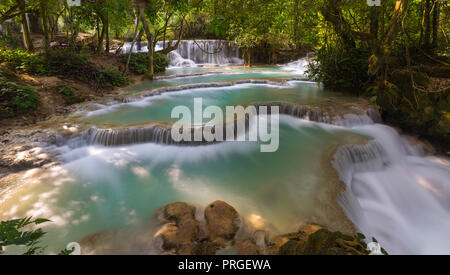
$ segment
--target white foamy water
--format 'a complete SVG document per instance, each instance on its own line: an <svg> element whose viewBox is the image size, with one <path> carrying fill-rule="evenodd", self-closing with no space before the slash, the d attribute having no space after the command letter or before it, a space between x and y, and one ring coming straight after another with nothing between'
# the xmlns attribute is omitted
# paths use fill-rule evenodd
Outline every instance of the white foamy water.
<svg viewBox="0 0 450 275"><path fill-rule="evenodd" d="M242 65L243 61L239 57L239 47L234 43L229 41L217 40L181 40L176 50L172 51L167 56L169 59L171 67L195 67L198 65L212 64L210 65ZM137 43L134 45L132 51L144 53L148 51L147 43L144 42L139 50ZM123 45L122 53L128 53L131 48L131 42L128 42ZM161 50L163 47L163 42L158 42L155 47L155 51Z"/></svg>
<svg viewBox="0 0 450 275"><path fill-rule="evenodd" d="M335 156L334 167L339 171L341 179L346 185L347 189L343 197L338 200L348 217L353 221L359 231L363 232L369 240L374 236L390 254L450 254L450 162L442 158L426 156L420 146L414 146L398 134L393 128L379 124L353 126L352 131L375 138L367 145L345 146L340 148Z"/></svg>
<svg viewBox="0 0 450 275"><path fill-rule="evenodd" d="M302 75L305 75L305 73L308 68L309 61L307 58L303 58L298 60L297 60L281 66L281 68L285 71L290 71L295 72Z"/></svg>

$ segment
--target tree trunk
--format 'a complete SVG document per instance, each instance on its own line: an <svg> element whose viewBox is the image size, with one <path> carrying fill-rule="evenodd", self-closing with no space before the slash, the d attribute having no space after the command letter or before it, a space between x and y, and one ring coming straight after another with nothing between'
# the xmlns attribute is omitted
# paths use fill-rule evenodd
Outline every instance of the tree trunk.
<svg viewBox="0 0 450 275"><path fill-rule="evenodd" d="M440 11L439 7L440 5L438 1L439 0L435 0L434 2L433 13L432 32L432 39L431 48L434 49L437 47L437 43L439 27L439 17Z"/></svg>
<svg viewBox="0 0 450 275"><path fill-rule="evenodd" d="M129 64L131 57L131 56L135 42L137 38L139 29L139 15L136 15L135 24L135 30L133 40L131 44L130 49L129 51L127 60L124 73L128 73L129 68Z"/></svg>
<svg viewBox="0 0 450 275"><path fill-rule="evenodd" d="M372 6L371 8L370 6L370 32L375 39L379 38L378 37L379 22L380 14L381 7L376 6Z"/></svg>
<svg viewBox="0 0 450 275"><path fill-rule="evenodd" d="M110 49L109 29L109 15L108 11L106 11L105 24L105 53L109 53Z"/></svg>
<svg viewBox="0 0 450 275"><path fill-rule="evenodd" d="M26 7L25 2L25 0L17 0L19 8L19 9L22 13L21 16L22 22L22 26L24 42L25 46L28 51L33 51L34 49L32 42L32 41L29 28L27 16L25 12Z"/></svg>
<svg viewBox="0 0 450 275"><path fill-rule="evenodd" d="M100 35L98 39L98 43L96 52L99 54L102 52L103 48L103 41L105 36L106 28L105 17L103 15L99 15L101 23L102 23L102 29Z"/></svg>
<svg viewBox="0 0 450 275"><path fill-rule="evenodd" d="M425 3L424 22L424 43L423 45L425 49L430 49L431 27L430 21L431 13L432 4L431 6L431 0L424 0L426 1Z"/></svg>
<svg viewBox="0 0 450 275"><path fill-rule="evenodd" d="M138 51L141 51L142 47L142 37L144 33L144 31L142 28L139 32L137 39L137 47Z"/></svg>
<svg viewBox="0 0 450 275"><path fill-rule="evenodd" d="M48 21L48 11L47 0L41 0L40 6L42 19L42 25L44 36L44 47L45 53L48 57L49 51L49 40Z"/></svg>
<svg viewBox="0 0 450 275"><path fill-rule="evenodd" d="M71 50L74 51L75 51L76 47L76 41L78 36L79 28L79 24L80 24L79 20L76 20L76 22L74 25L74 17L72 7L70 7L69 10L70 24L71 34L70 39L70 43L69 45Z"/></svg>
<svg viewBox="0 0 450 275"><path fill-rule="evenodd" d="M146 74L147 78L153 79L154 73L154 67L153 63L154 55L153 57L154 52L153 37L151 33L146 19L143 10L143 8L139 8L139 16L143 25L144 30L146 34L148 43L148 62L149 62L148 66L148 70Z"/></svg>

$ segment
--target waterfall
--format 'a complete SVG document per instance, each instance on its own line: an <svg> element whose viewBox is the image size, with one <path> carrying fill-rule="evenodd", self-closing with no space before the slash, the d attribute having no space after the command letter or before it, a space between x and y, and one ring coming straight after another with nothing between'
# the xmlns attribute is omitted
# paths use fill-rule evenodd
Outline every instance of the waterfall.
<svg viewBox="0 0 450 275"><path fill-rule="evenodd" d="M206 140L198 141L194 141L193 134L195 129L191 129L191 141L185 141L177 142L172 139L171 134L171 127L166 127L153 125L146 127L136 127L112 130L113 129L100 129L93 127L84 133L82 140L85 142L80 142L79 138L74 138L71 144L99 144L105 146L117 146L142 143L156 143L168 145L204 145L214 143ZM270 102L268 103L256 103L250 105L255 107L258 115L263 106L267 107L267 114L271 114L271 107L275 106L279 107L279 114L283 114L307 120L321 123L341 125L347 126L352 125L373 124L375 119L379 117L378 111L373 109L369 109L364 113L359 115L353 114L342 117L331 115L319 108L301 105L285 102ZM163 93L179 91L186 89L202 88L207 87L221 87L235 85L232 83L208 83L206 84L196 84L170 87L158 89L144 94L144 97L159 95ZM267 85L267 80L243 80L242 83L257 83L261 82ZM234 138L245 133L238 133L237 123L234 120ZM222 125L224 134L228 131L231 123ZM122 98L123 103L131 102L136 99L130 98ZM249 128L249 117L245 115L246 125L246 132ZM218 125L203 125L200 127L212 127L212 133Z"/></svg>
<svg viewBox="0 0 450 275"><path fill-rule="evenodd" d="M202 141L196 141L194 138L195 131L203 132L206 127L213 133L215 133L217 127L222 127L222 133L226 136L227 132L232 130L235 141L238 136L244 135L249 132L250 124L250 120L248 116L244 118L245 127L244 132L239 132L238 124L236 120L232 123L227 123L220 125L209 125L195 126L188 130L190 133L190 141L185 140L177 141L172 138L171 128L153 125L146 127L137 127L113 130L111 129L100 129L93 127L83 133L82 138L88 144L97 144L109 147L143 143L154 143L168 145L189 146L213 144L220 141L207 141L202 134Z"/></svg>
<svg viewBox="0 0 450 275"><path fill-rule="evenodd" d="M268 113L270 113L270 106L279 106L279 114L284 114L311 121L325 123L330 124L332 123L332 119L329 114L317 108L312 108L308 106L299 105L290 103L282 102L274 102L270 103L260 103L255 105L258 111L260 106L267 106Z"/></svg>
<svg viewBox="0 0 450 275"><path fill-rule="evenodd" d="M216 40L182 40L178 46L176 52L183 58L191 60L197 64L206 64L229 65L240 65L244 63L239 58L239 50L238 45L230 41Z"/></svg>
<svg viewBox="0 0 450 275"><path fill-rule="evenodd" d="M374 138L366 145L347 145L339 148L334 157L333 166L339 173L341 181L346 185L346 190L342 197L338 200L347 215L352 221L360 232L364 233L369 241L374 236L384 248L391 254L447 254L450 246L450 239L447 234L450 230L450 181L450 161L436 157L426 157L420 147L414 145L392 128L381 124L351 126L352 131Z"/></svg>
<svg viewBox="0 0 450 275"><path fill-rule="evenodd" d="M100 129L93 127L87 131L86 135L87 137L88 144L98 144L106 146L115 146L131 144L150 142L166 144L173 144L174 142L171 137L170 129L162 127L154 126L139 128L129 128L116 130L104 129Z"/></svg>
<svg viewBox="0 0 450 275"><path fill-rule="evenodd" d="M286 71L292 71L302 75L304 75L308 67L310 60L310 58L306 57L307 58L302 58L296 61L291 62L287 64L281 66L282 69Z"/></svg>
<svg viewBox="0 0 450 275"><path fill-rule="evenodd" d="M214 65L242 65L243 61L239 57L239 48L236 43L230 41L216 40L181 40L176 50L170 52L167 56L170 62L170 66L177 67L195 67L198 65L205 65L209 64ZM132 50L134 52L148 52L147 43L142 41L141 45L141 49L138 49L138 45L135 44ZM131 48L131 42L128 42L123 45L122 53L128 53ZM155 50L157 51L162 49L164 45L162 41L158 41L156 45Z"/></svg>

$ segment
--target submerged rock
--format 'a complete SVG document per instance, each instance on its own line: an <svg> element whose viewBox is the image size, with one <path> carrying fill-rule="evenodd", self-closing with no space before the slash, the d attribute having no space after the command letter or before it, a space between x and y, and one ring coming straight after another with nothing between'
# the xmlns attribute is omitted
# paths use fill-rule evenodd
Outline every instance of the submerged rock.
<svg viewBox="0 0 450 275"><path fill-rule="evenodd" d="M205 217L196 217L197 210L195 206L182 202L175 202L167 205L159 209L156 216L159 222L163 225L155 235L154 237L162 240L161 248L167 253L184 254L210 255L215 254L218 250L232 245L235 235L239 228L238 222L239 214L233 207L222 201L216 201L207 206L204 212L200 211Z"/></svg>
<svg viewBox="0 0 450 275"><path fill-rule="evenodd" d="M275 236L267 227L250 230L237 211L230 205L223 201L218 200L210 204L202 211L194 206L183 202L177 202L166 205L157 211L157 216L160 223L164 224L155 236L161 238L163 254L176 254L213 255L226 251L230 251L234 254L241 255L258 255L271 254L292 255L315 254L368 254L365 244L354 237L344 234L338 231L332 232L316 224L302 223L297 232ZM242 234L242 230L247 231Z"/></svg>
<svg viewBox="0 0 450 275"><path fill-rule="evenodd" d="M207 233L210 240L213 241L222 242L222 240L232 240L239 228L238 224L239 214L233 207L226 203L222 201L215 201L207 206L205 210L205 217L207 224Z"/></svg>
<svg viewBox="0 0 450 275"><path fill-rule="evenodd" d="M199 222L195 220L195 207L183 202L175 202L164 207L160 210L163 214L162 221L167 223L159 231L156 235L162 238L163 243L162 248L166 251L174 250L178 254L192 254L192 250L195 244L199 230Z"/></svg>
<svg viewBox="0 0 450 275"><path fill-rule="evenodd" d="M237 240L236 243L236 247L237 249L236 254L239 255L262 255L264 254L264 250L256 244L253 240L247 239L245 240Z"/></svg>

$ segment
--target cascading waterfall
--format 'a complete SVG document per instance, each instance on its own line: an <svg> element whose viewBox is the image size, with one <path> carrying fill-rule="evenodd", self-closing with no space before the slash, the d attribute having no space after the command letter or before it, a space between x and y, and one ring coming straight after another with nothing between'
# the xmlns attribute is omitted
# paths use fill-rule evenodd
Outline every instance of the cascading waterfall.
<svg viewBox="0 0 450 275"><path fill-rule="evenodd" d="M308 68L308 66L310 62L310 58L306 57L307 58L302 58L298 60L294 61L282 66L282 69L286 71L290 71L295 72L299 74L304 75Z"/></svg>
<svg viewBox="0 0 450 275"><path fill-rule="evenodd" d="M260 106L268 106L267 111L270 114L270 106L279 106L279 114L284 114L312 121L330 124L332 123L332 119L329 114L317 108L313 108L306 106L283 102L276 102L272 103L255 104L255 106L259 112Z"/></svg>
<svg viewBox="0 0 450 275"><path fill-rule="evenodd" d="M117 146L142 143L155 143L169 145L203 145L216 143L202 139L202 141L194 141L194 128L191 129L191 141L182 141L178 142L174 140L171 135L171 128L154 125L146 127L137 127L113 130L109 129L100 129L93 127L84 133L84 140L89 144L99 144L105 146ZM379 115L377 110L369 109L363 114L359 115L353 114L344 116L344 118L337 116L331 116L326 112L318 108L314 108L307 106L284 102L272 102L268 103L260 103L252 104L247 106L254 106L258 115L262 107L266 107L267 114L271 114L271 107L275 106L279 107L279 113L311 121L329 124L344 125L357 125L373 123L373 119L368 115L378 118ZM238 133L237 120L232 123L223 124L223 134L232 129L228 127L233 127L234 138L245 133ZM245 115L246 125L245 131L249 129L249 116ZM200 127L211 127L214 134L216 125L203 125Z"/></svg>
<svg viewBox="0 0 450 275"><path fill-rule="evenodd" d="M435 157L427 157L420 148L411 144L407 139L402 137L393 128L380 124L351 126L352 131L374 138L366 145L350 145L340 147L334 157L333 166L339 173L341 181L347 186L344 196L338 199L347 215L353 222L359 231L364 233L370 241L371 237L375 237L384 248L391 254L448 254L450 246L450 240L447 235L450 230L450 204L448 200L450 196L450 161Z"/></svg>
<svg viewBox="0 0 450 275"><path fill-rule="evenodd" d="M191 60L197 64L207 64L230 65L239 65L243 64L242 60L239 57L239 50L238 46L234 43L229 41L217 40L182 40L179 45L176 51L181 57L187 59Z"/></svg>
<svg viewBox="0 0 450 275"><path fill-rule="evenodd" d="M221 127L218 125L204 125L194 128L189 129L190 135L190 140L185 140L177 141L172 138L171 128L153 125L146 127L137 127L113 130L109 129L99 129L95 127L91 128L83 134L83 139L86 140L87 144L98 144L108 147L144 143L154 143L168 145L190 146L201 145L205 145L217 143L217 141L212 141L206 140L203 135L200 141L195 140L195 130L202 132L206 128L212 132L210 133L215 133L217 127ZM240 135L244 135L249 129L249 118L247 115L244 120L245 126L244 132L240 132L236 122L232 123L227 123L222 125L222 132L225 136L231 130L235 139Z"/></svg>
<svg viewBox="0 0 450 275"><path fill-rule="evenodd" d="M280 120L280 150L272 154L261 154L254 145L225 143L208 146L192 146L213 144L205 141L176 143L172 138L170 127L163 126L168 122L153 114L146 113L148 120L119 122L117 118L98 123L79 123L82 129L88 129L75 138L67 140L60 136L55 137L55 154L60 154L61 170L38 171L39 179L28 172L24 175L23 186L31 195L25 203L22 199L25 192L19 189L15 197L3 198L0 210L12 217L29 215L46 217L63 227L59 229L62 245L103 229L120 228L133 219L148 222L148 217L155 209L172 200L183 200L209 202L216 199L222 199L238 206L240 212L249 209L248 214L259 214L275 226L282 223L285 234L295 222L317 217L325 226L348 223L347 217L359 231L366 235L368 241L374 236L390 254L448 254L450 250L450 183L450 160L427 155L425 147L402 136L390 126L382 125L379 110L350 107L368 105L349 102L341 106L330 106L325 104L340 104L341 100L313 101L299 99L293 95L315 95L317 90L290 91L286 81L306 80L296 75L292 78L281 80L250 79L211 83L194 83L187 81L185 85L142 90L140 94L124 98L123 102L142 100L146 97L189 89L226 87L238 84L261 84L276 87L277 97L269 97L267 93L259 93L243 101L243 94L223 93L199 93L220 107L222 102L256 107L267 106L278 106L282 116ZM337 148L332 163L346 189L336 203L335 196L341 195L341 188L335 188L335 172L329 169L329 150L340 144L346 144ZM344 210L346 218L328 210L330 205L336 206L340 213ZM176 98L176 94L167 97L185 104L190 97ZM83 128L88 125L105 125L116 129ZM30 180L41 180L42 184L29 184ZM288 116L316 122L312 123L295 119ZM227 101L226 96L240 99ZM149 110L156 113L155 103ZM200 127L215 127L205 123ZM328 187L340 190L336 194ZM71 205L67 201L84 203ZM298 85L311 86L310 82ZM135 126L156 123L151 126ZM60 243L53 248L61 249ZM189 56L195 60L195 53ZM332 203L324 203L328 198Z"/></svg>
<svg viewBox="0 0 450 275"><path fill-rule="evenodd" d="M198 65L212 64L213 65L242 65L243 61L239 57L239 48L235 42L219 40L181 40L176 50L175 50L166 55L170 61L170 66L177 67L195 67ZM147 43L142 41L140 50L136 43L131 51L135 52L148 52ZM128 42L123 45L122 53L128 53L131 48L131 42ZM158 41L155 47L155 51L162 49L164 45L162 41Z"/></svg>
<svg viewBox="0 0 450 275"><path fill-rule="evenodd" d="M150 142L166 144L173 144L174 142L171 136L170 129L162 127L154 126L138 128L131 128L115 130L103 129L98 129L94 127L88 130L86 134L87 138L88 144L98 144L106 146L117 146L121 145L142 143L146 142Z"/></svg>

